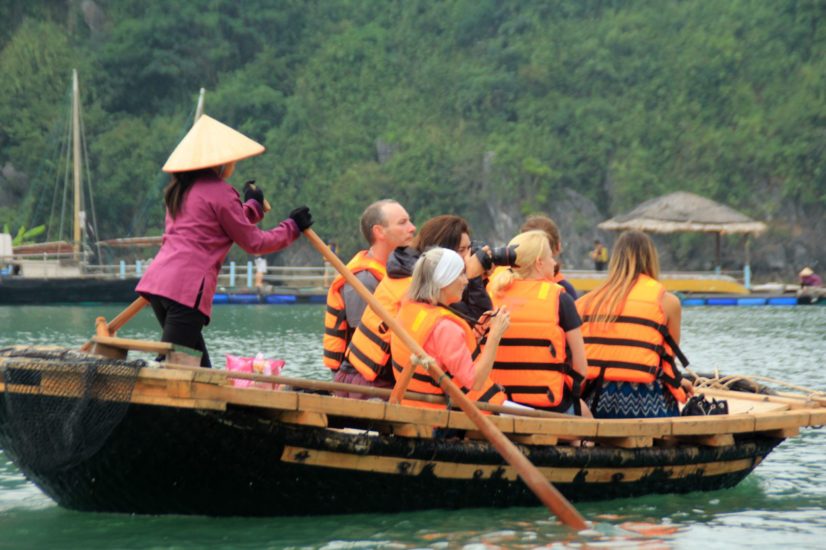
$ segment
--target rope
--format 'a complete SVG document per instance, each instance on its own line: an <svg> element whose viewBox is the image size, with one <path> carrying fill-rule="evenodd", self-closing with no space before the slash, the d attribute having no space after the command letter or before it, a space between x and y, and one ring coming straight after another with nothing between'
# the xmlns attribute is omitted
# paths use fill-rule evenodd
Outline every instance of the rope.
<svg viewBox="0 0 826 550"><path fill-rule="evenodd" d="M69 136L71 131L71 115L68 111L65 122L64 129L65 137L61 140L59 153L55 167L55 173L54 177L52 202L48 218L46 222L47 226L47 230L46 241L56 240L60 240L59 236L53 240L51 237L54 225L53 222L58 194L60 187L61 167L66 168L62 160L68 149ZM37 208L32 215L32 222L36 221L35 218Z"/></svg>
<svg viewBox="0 0 826 550"><path fill-rule="evenodd" d="M435 361L430 356L423 356L413 355L411 359L414 365L422 366L424 368L429 372L430 370L430 366L435 364ZM446 401L446 407L450 410L451 404L450 395L446 392L443 391L443 396ZM442 378L449 377L446 369L439 378L435 381L437 386L441 387Z"/></svg>
<svg viewBox="0 0 826 550"><path fill-rule="evenodd" d="M103 263L103 259L101 253L100 242L100 238L93 195L93 190L91 182L87 144L85 133L85 126L82 116L80 118L80 132L86 180L87 187L94 233L95 244L97 252L97 264ZM84 233L88 234L84 226Z"/></svg>
<svg viewBox="0 0 826 550"><path fill-rule="evenodd" d="M159 204L158 196L160 196L162 202L164 188L169 181L169 175L161 171L156 178L154 186L147 186L147 190L144 194L140 205L133 216L128 236L139 236L145 234L147 226L150 220L149 212L150 208L157 208ZM195 123L194 117L197 107L197 102L185 120L184 125L175 144L179 143ZM162 213L160 220L160 227L164 228L164 218ZM165 213L165 208L160 210Z"/></svg>
<svg viewBox="0 0 826 550"><path fill-rule="evenodd" d="M21 224L26 225L30 228L36 226L39 220L38 215L40 211L41 205L45 207L48 195L48 177L40 177L45 172L51 167L51 162L44 160L37 163L35 175L28 181L32 182L28 187L25 200L20 203L23 207L19 209L15 220ZM59 160L62 156L62 149L65 142L61 140L64 127L61 123L62 119L61 115L56 115L45 142L44 153L44 159L57 158L58 174L60 166ZM71 105L72 86L70 82L66 89L64 100L66 105ZM70 128L71 110L69 108L66 120L66 128Z"/></svg>
<svg viewBox="0 0 826 550"><path fill-rule="evenodd" d="M700 375L689 368L685 368L685 371L695 377L693 384L695 388L723 389L729 392L731 387L738 382L744 382L750 385L755 389L755 393L759 392L760 385L757 381L795 390L803 393L808 397L815 397L822 398L826 397L826 391L816 390L792 384L782 380L763 376L755 375L748 376L738 375L721 376L716 368L712 377L707 377Z"/></svg>

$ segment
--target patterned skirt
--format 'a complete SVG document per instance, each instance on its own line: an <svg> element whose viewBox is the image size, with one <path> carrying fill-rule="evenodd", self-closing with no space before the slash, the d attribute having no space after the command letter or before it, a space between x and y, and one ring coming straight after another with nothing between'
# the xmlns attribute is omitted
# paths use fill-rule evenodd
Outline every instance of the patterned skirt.
<svg viewBox="0 0 826 550"><path fill-rule="evenodd" d="M625 382L603 381L601 391L597 388L589 392L585 399L595 418L638 418L680 416L678 403L671 393L665 388L659 379L649 384Z"/></svg>

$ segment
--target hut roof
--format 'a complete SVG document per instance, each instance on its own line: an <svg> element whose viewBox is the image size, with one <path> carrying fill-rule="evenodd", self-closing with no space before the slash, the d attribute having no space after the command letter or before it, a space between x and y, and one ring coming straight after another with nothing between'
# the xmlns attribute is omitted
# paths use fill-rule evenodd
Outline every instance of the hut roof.
<svg viewBox="0 0 826 550"><path fill-rule="evenodd" d="M612 230L637 230L658 233L689 232L705 232L725 234L734 233L749 233L758 234L766 231L766 225L728 207L706 198L687 192L676 192L649 200L639 205L629 213L617 216L599 224L599 229Z"/></svg>

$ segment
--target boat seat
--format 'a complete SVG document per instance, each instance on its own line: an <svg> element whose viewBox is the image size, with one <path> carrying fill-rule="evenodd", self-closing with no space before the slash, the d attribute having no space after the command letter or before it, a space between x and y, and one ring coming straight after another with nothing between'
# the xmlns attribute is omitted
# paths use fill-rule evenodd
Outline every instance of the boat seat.
<svg viewBox="0 0 826 550"><path fill-rule="evenodd" d="M97 335L92 337L93 346L92 353L112 358L125 359L129 351L136 351L165 356L166 360L178 364L196 366L200 365L201 353L193 349L173 343L130 339L110 336Z"/></svg>
<svg viewBox="0 0 826 550"><path fill-rule="evenodd" d="M789 405L785 403L763 402L732 398L728 398L729 414L760 413L785 411L790 409Z"/></svg>

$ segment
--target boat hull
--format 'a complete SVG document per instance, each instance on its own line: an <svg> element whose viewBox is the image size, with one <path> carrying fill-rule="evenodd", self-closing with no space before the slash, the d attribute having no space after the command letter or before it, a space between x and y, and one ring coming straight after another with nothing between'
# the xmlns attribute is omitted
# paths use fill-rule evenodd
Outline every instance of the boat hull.
<svg viewBox="0 0 826 550"><path fill-rule="evenodd" d="M0 279L0 305L43 305L65 303L127 303L133 301L137 296L135 289L139 279L134 278L120 279L111 279L88 277L62 278L29 278L5 277Z"/></svg>
<svg viewBox="0 0 826 550"><path fill-rule="evenodd" d="M540 503L487 442L401 437L354 430L343 431L286 424L259 410L231 407L224 411L132 404L95 454L67 464L35 468L7 449L14 449L13 430L0 429L0 444L25 475L60 505L73 510L149 514L192 514L216 516L275 516L286 515L395 512L439 508L534 506ZM658 493L676 493L732 487L742 480L779 443L778 439L745 437L726 447L677 446L628 449L598 447L578 448L563 445L521 446L528 456L565 496L574 501L600 500ZM68 398L34 395L14 395L16 409L27 403L16 400L62 400ZM7 396L0 393L0 426L9 426ZM50 404L42 402L28 403L38 407Z"/></svg>

